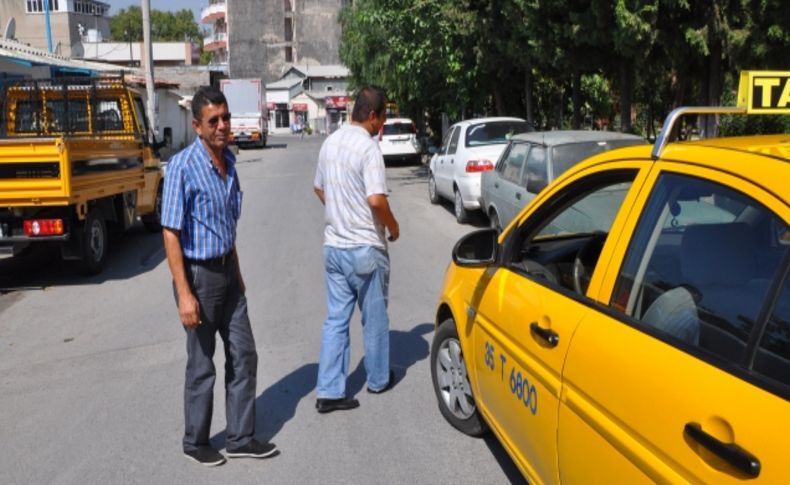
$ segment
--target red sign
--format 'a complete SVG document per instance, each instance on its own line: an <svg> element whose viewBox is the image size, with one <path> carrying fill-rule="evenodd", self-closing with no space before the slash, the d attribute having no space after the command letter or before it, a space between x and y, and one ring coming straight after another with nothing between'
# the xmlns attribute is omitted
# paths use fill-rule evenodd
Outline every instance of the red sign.
<svg viewBox="0 0 790 485"><path fill-rule="evenodd" d="M269 102L267 104L267 109L270 110L275 110L276 108L276 107L275 103Z"/></svg>
<svg viewBox="0 0 790 485"><path fill-rule="evenodd" d="M305 103L292 103L292 111L297 112L307 112L308 110L308 105Z"/></svg>
<svg viewBox="0 0 790 485"><path fill-rule="evenodd" d="M325 107L330 108L345 109L349 101L349 96L327 96L325 99Z"/></svg>

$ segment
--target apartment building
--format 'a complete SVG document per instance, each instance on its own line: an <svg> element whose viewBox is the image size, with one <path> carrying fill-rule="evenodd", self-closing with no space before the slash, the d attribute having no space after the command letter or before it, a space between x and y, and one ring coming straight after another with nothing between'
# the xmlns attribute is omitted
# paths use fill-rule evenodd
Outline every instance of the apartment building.
<svg viewBox="0 0 790 485"><path fill-rule="evenodd" d="M49 18L49 30L51 34L52 50L55 54L66 57L83 57L83 39L88 38L94 42L110 38L109 3L95 0L2 0L0 4L0 25L4 30L12 18L15 26L13 39L39 49L49 49L47 31L47 15Z"/></svg>
<svg viewBox="0 0 790 485"><path fill-rule="evenodd" d="M309 65L336 65L340 63L339 52L341 29L338 16L342 8L351 4L351 0L211 0L201 13L201 22L212 26L212 33L204 39L204 48L213 52L215 63L225 66L230 77L239 78L261 78L267 83L277 80L294 64Z"/></svg>

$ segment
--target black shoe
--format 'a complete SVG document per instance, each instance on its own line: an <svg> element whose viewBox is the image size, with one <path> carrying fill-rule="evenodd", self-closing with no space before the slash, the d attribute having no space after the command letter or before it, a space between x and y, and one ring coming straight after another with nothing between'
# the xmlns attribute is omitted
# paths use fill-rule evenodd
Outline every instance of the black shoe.
<svg viewBox="0 0 790 485"><path fill-rule="evenodd" d="M367 389L368 393L376 394L380 394L385 392L391 389L396 384L396 379L394 371L390 369L389 376L389 380L387 384L384 388L378 390L374 390L369 387Z"/></svg>
<svg viewBox="0 0 790 485"><path fill-rule="evenodd" d="M339 410L350 410L358 407L359 403L357 399L345 397L346 398L334 399L328 399L318 398L316 402L316 407L319 413L327 413Z"/></svg>
<svg viewBox="0 0 790 485"><path fill-rule="evenodd" d="M277 454L277 448L275 444L271 443L261 443L254 438L246 444L234 449L229 448L225 451L229 458L249 457L252 458L267 458Z"/></svg>
<svg viewBox="0 0 790 485"><path fill-rule="evenodd" d="M216 450L208 446L201 446L194 450L184 450L184 455L188 458L205 466L210 467L222 465L226 461L224 456Z"/></svg>

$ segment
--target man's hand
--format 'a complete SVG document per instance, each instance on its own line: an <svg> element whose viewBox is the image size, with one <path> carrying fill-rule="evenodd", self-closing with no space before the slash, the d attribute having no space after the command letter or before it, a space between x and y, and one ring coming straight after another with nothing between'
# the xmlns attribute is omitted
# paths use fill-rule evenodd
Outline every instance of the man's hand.
<svg viewBox="0 0 790 485"><path fill-rule="evenodd" d="M396 241L399 237L399 225L397 221L393 218L394 224L389 227L388 228L390 234L388 238L388 240L392 242Z"/></svg>
<svg viewBox="0 0 790 485"><path fill-rule="evenodd" d="M376 194L368 196L367 200L375 219L386 227L391 235L388 238L389 241L396 241L399 237L399 224L392 213L386 196L382 194Z"/></svg>
<svg viewBox="0 0 790 485"><path fill-rule="evenodd" d="M195 329L199 325L202 323L200 317L200 309L198 301L190 291L183 294L179 294L179 316L183 326L189 330Z"/></svg>

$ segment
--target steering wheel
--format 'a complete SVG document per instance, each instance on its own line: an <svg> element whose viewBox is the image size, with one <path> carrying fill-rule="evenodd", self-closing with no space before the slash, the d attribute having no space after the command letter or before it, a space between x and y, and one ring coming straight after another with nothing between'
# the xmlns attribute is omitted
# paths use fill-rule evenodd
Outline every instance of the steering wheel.
<svg viewBox="0 0 790 485"><path fill-rule="evenodd" d="M596 263L608 234L603 232L592 235L578 251L575 257L573 265L573 278L574 290L578 293L584 295L589 285L593 268Z"/></svg>

